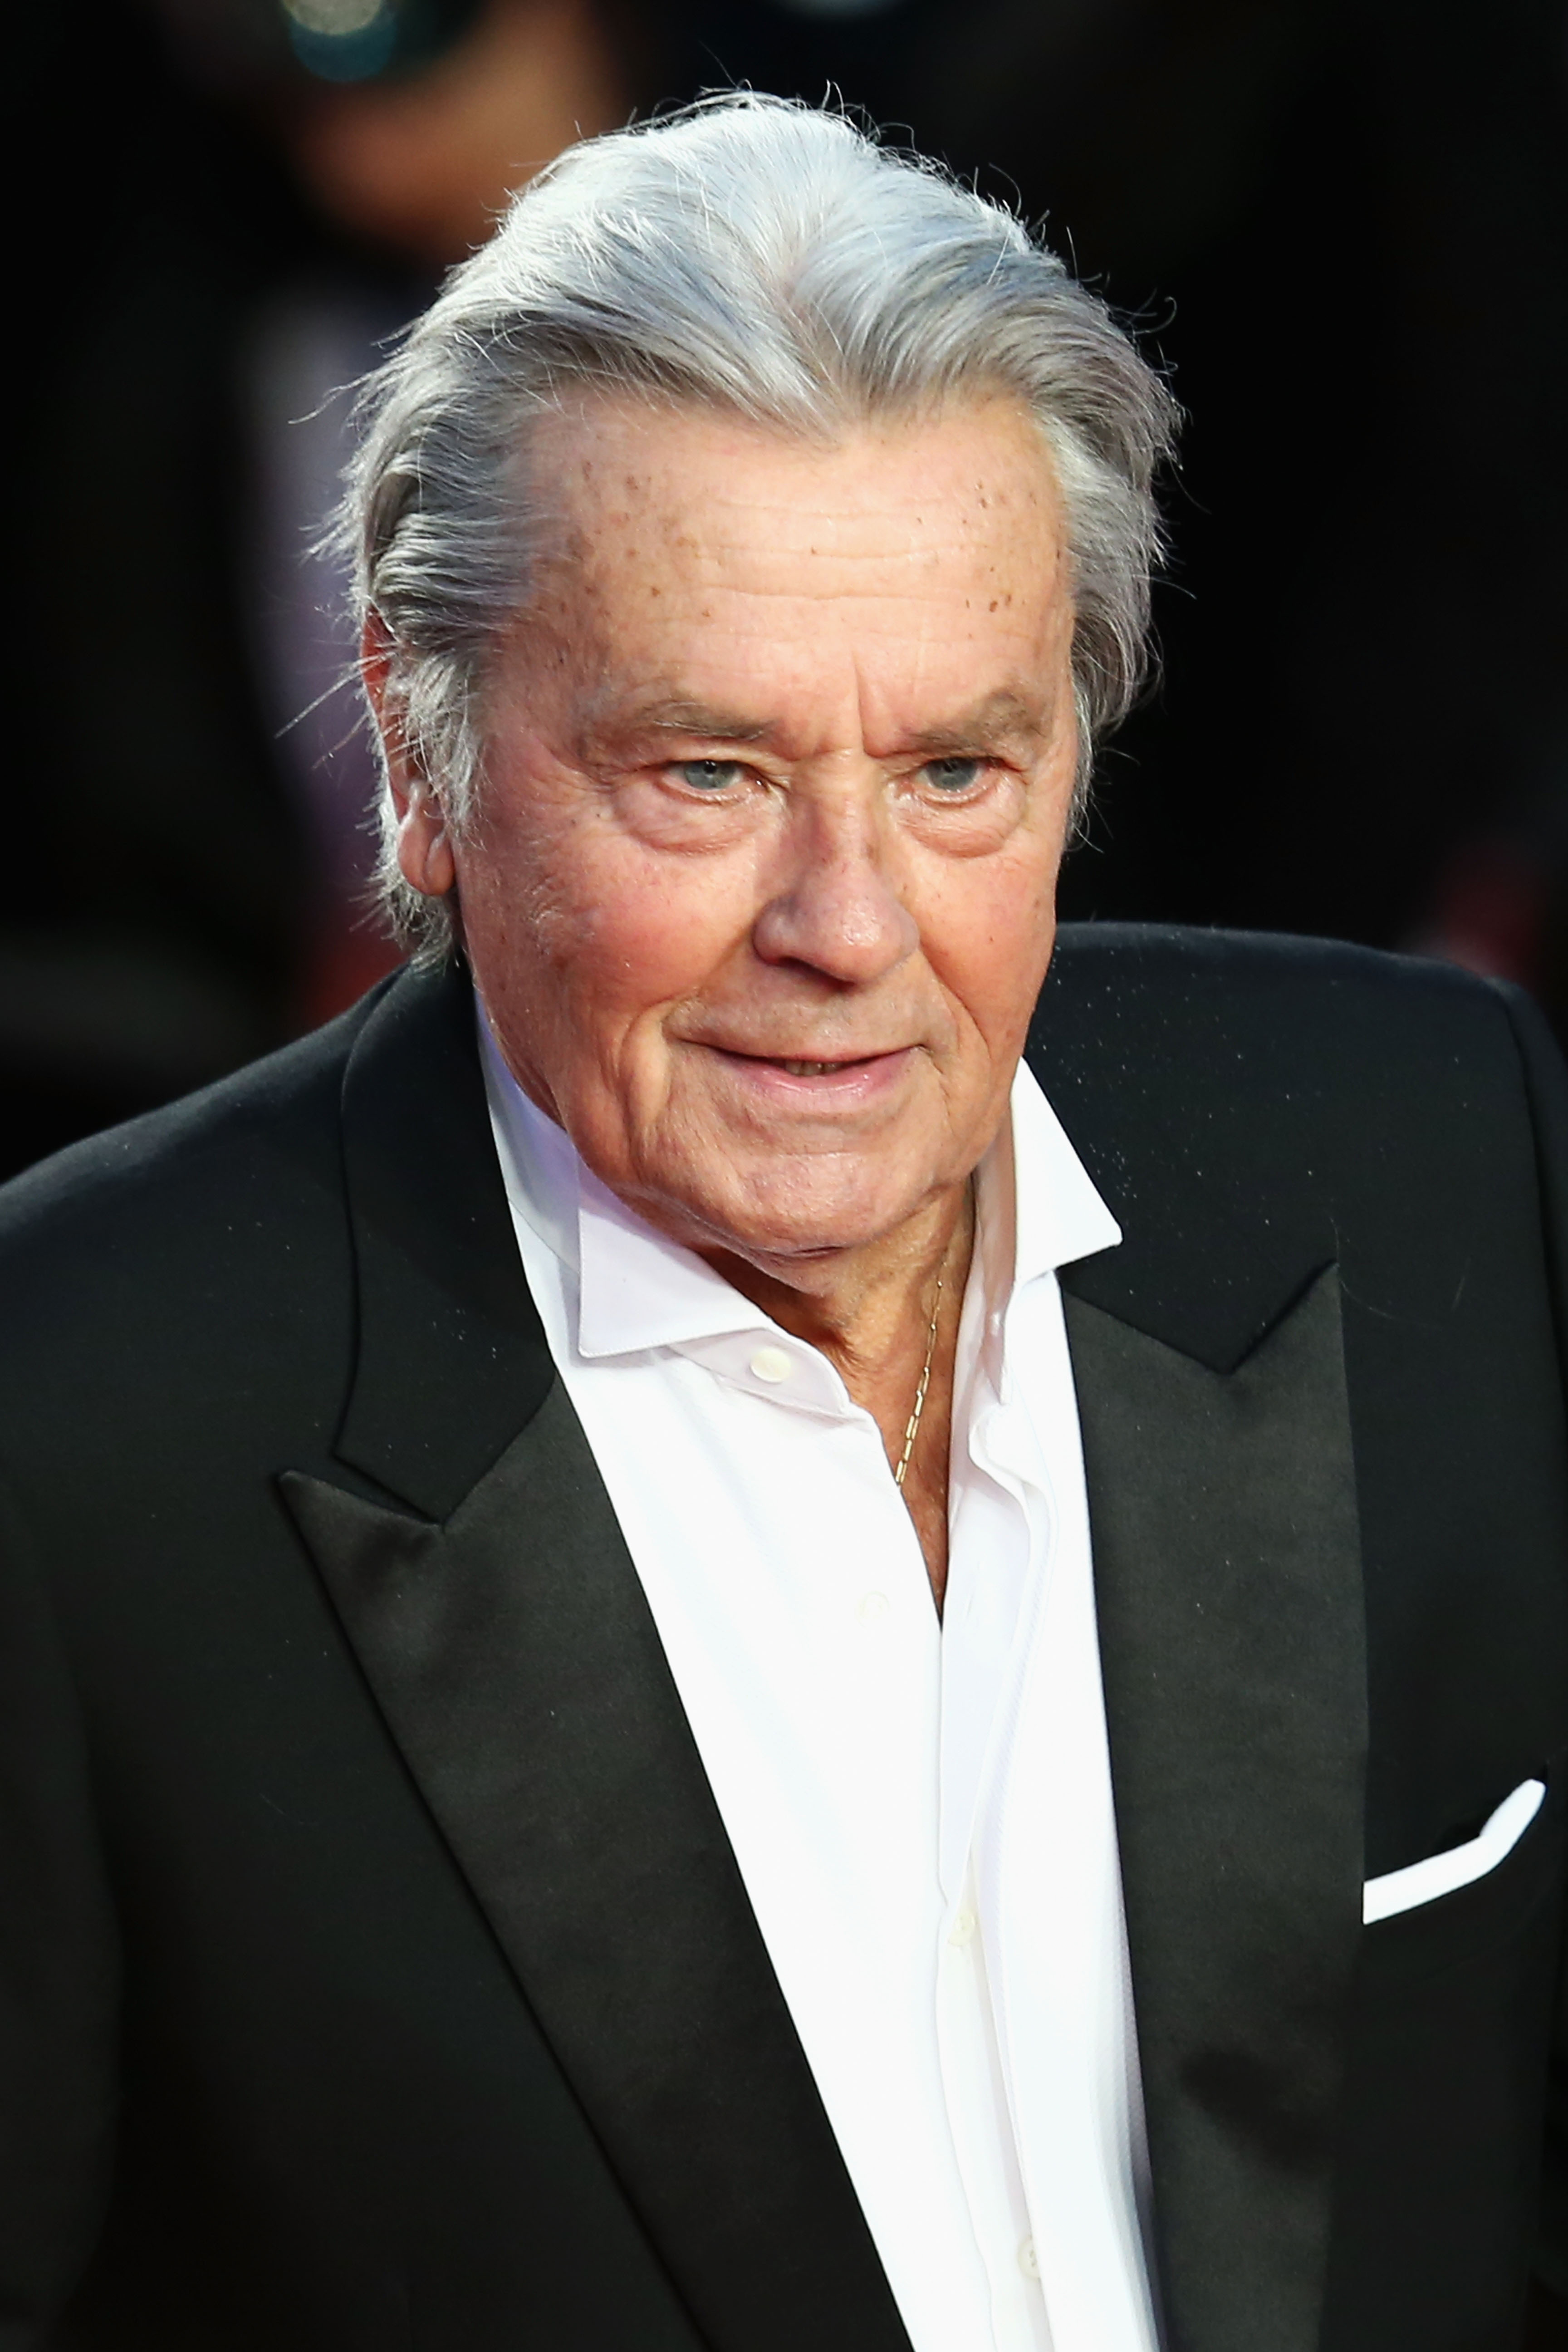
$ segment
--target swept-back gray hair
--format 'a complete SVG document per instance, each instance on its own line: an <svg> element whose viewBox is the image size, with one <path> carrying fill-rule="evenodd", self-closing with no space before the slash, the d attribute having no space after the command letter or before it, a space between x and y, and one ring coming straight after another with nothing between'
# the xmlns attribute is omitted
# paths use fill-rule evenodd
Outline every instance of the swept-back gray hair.
<svg viewBox="0 0 1568 2352"><path fill-rule="evenodd" d="M1064 499L1076 609L1073 662L1085 782L1095 740L1123 716L1145 670L1150 568L1159 544L1151 481L1172 440L1176 411L1163 386L1107 311L1013 216L926 164L880 148L839 114L759 95L737 94L572 148L516 196L492 239L460 268L361 394L359 444L339 520L361 622L374 611L390 639L387 709L409 757L437 790L456 833L469 824L483 771L482 691L488 648L525 596L543 520L526 467L529 420L588 390L710 406L825 443L868 416L926 412L956 394L1011 389L1031 410L1047 443ZM390 800L384 792L382 892L398 936L427 959L446 951L452 934L446 905L411 891L396 869Z"/></svg>

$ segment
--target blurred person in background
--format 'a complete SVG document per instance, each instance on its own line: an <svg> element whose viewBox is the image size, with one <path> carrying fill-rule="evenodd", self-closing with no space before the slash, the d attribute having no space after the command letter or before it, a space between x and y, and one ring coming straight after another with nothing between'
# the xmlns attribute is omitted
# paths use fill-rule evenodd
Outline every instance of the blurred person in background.
<svg viewBox="0 0 1568 2352"><path fill-rule="evenodd" d="M343 394L531 171L568 140L729 79L818 99L826 84L1049 225L1087 278L1152 333L1187 412L1180 558L1156 598L1167 676L1112 752L1088 840L1063 878L1068 912L1278 927L1447 955L1532 985L1563 1024L1564 480L1556 455L1568 337L1563 66L1556 10L1529 0L1488 8L1247 0L87 0L33 19L47 232L16 241L25 315L41 320L23 378L28 462L16 487L22 772L39 781L20 812L28 882L0 938L1 1167L196 1084L352 1000L395 952L363 909L371 763L344 677L341 579L310 548L352 439ZM61 245L83 256L83 283L62 301L53 277Z"/></svg>
<svg viewBox="0 0 1568 2352"><path fill-rule="evenodd" d="M49 323L31 345L24 386L29 461L17 486L18 673L28 684L19 754L42 785L20 819L29 883L0 935L0 1169L16 1169L79 1134L188 1090L341 1008L395 961L395 950L365 908L374 766L359 719L340 573L311 552L350 446L342 394L429 295L443 268L481 238L503 194L577 132L622 120L629 101L598 16L574 0L457 0L405 14L389 43L363 8L283 10L264 0L134 5L89 0L31 26L53 230L17 252L28 313ZM57 237L89 254L89 283L64 301L47 282Z"/></svg>

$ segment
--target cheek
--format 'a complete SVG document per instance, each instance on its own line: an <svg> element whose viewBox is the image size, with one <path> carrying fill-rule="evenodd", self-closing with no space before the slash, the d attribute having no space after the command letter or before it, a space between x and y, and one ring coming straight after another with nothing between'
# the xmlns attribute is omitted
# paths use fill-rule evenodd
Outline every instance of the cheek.
<svg viewBox="0 0 1568 2352"><path fill-rule="evenodd" d="M1044 977L1054 939L1055 860L1032 855L994 859L948 877L925 933L926 954L940 982L984 1037L1004 1050L1012 1050L1026 1026Z"/></svg>
<svg viewBox="0 0 1568 2352"><path fill-rule="evenodd" d="M624 1031L631 1023L696 991L729 952L736 929L726 895L715 874L655 857L608 824L591 822L492 828L472 861L473 916L464 897L472 954L490 963L493 980L514 1003L566 1016L577 1033Z"/></svg>

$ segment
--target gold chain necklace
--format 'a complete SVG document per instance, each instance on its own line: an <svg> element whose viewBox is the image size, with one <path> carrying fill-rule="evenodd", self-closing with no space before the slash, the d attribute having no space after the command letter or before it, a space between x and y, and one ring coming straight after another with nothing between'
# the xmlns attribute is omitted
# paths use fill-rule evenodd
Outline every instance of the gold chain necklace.
<svg viewBox="0 0 1568 2352"><path fill-rule="evenodd" d="M907 1424L901 1455L894 1472L895 1487L902 1489L921 1423L932 1369L941 1299L943 1286L942 1279L939 1275L929 1331L924 1361L914 1400L913 1408Z"/></svg>

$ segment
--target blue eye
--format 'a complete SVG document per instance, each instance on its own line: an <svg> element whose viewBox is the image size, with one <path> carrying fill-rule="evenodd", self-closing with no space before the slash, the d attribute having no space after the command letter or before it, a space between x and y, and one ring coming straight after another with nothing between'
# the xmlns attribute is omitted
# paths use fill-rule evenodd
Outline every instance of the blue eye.
<svg viewBox="0 0 1568 2352"><path fill-rule="evenodd" d="M744 772L740 762L721 760L697 760L674 764L674 772L688 787L697 792L717 793L732 788Z"/></svg>
<svg viewBox="0 0 1568 2352"><path fill-rule="evenodd" d="M980 757L949 757L930 761L921 772L923 778L939 793L957 794L971 790L981 778L987 762Z"/></svg>

